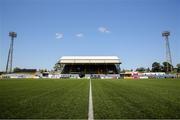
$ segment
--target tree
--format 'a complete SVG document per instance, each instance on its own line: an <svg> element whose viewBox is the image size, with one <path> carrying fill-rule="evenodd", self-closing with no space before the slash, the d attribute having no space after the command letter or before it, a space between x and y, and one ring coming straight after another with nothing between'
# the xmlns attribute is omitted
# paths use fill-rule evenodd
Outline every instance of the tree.
<svg viewBox="0 0 180 120"><path fill-rule="evenodd" d="M160 64L161 63L155 62L152 64L152 72L161 72L162 68Z"/></svg>
<svg viewBox="0 0 180 120"><path fill-rule="evenodd" d="M131 70L127 69L123 69L122 68L121 73L130 72L132 72L134 70L130 69Z"/></svg>
<svg viewBox="0 0 180 120"><path fill-rule="evenodd" d="M39 71L40 73L47 72L49 71L46 69L39 69Z"/></svg>
<svg viewBox="0 0 180 120"><path fill-rule="evenodd" d="M136 71L141 72L145 72L146 69L142 67L138 68L137 67Z"/></svg>
<svg viewBox="0 0 180 120"><path fill-rule="evenodd" d="M168 62L163 62L163 71L166 72L172 72L173 68L173 66Z"/></svg>
<svg viewBox="0 0 180 120"><path fill-rule="evenodd" d="M21 69L19 67L15 67L13 71L14 73L15 71L15 73L20 71Z"/></svg>
<svg viewBox="0 0 180 120"><path fill-rule="evenodd" d="M146 70L146 72L150 72L150 68L148 67Z"/></svg>
<svg viewBox="0 0 180 120"><path fill-rule="evenodd" d="M121 72L121 73L125 73L126 71L124 68Z"/></svg>
<svg viewBox="0 0 180 120"><path fill-rule="evenodd" d="M54 69L55 71L59 71L57 70L61 69L61 66L59 62L55 64Z"/></svg>
<svg viewBox="0 0 180 120"><path fill-rule="evenodd" d="M180 73L180 63L176 65L177 67L177 73Z"/></svg>

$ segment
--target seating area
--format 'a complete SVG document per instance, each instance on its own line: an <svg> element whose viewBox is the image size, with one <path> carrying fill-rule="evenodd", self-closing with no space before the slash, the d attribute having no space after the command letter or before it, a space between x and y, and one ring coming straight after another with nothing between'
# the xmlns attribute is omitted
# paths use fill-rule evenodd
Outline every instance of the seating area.
<svg viewBox="0 0 180 120"><path fill-rule="evenodd" d="M119 71L115 64L66 64L64 67L63 71L62 69L62 74L78 74L82 73L87 74L118 74L119 72Z"/></svg>

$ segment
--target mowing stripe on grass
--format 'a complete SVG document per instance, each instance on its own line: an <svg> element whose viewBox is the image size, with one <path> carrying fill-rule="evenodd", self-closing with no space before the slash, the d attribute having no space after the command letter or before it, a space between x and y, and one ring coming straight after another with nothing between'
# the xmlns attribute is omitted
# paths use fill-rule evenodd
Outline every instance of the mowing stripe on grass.
<svg viewBox="0 0 180 120"><path fill-rule="evenodd" d="M26 80L20 79L22 80L16 79L18 80L0 80L0 119L87 119L88 115L89 85L89 81L87 80L62 80L64 79L59 80L55 79L43 80L42 79L38 80Z"/></svg>
<svg viewBox="0 0 180 120"><path fill-rule="evenodd" d="M89 93L89 107L88 116L88 120L93 120L94 119L93 108L92 94L91 82L91 78L90 80Z"/></svg>

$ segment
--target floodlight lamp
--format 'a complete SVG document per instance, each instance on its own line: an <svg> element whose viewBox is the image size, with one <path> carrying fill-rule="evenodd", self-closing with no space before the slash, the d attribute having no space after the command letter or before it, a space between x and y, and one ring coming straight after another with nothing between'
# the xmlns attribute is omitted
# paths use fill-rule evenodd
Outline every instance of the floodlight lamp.
<svg viewBox="0 0 180 120"><path fill-rule="evenodd" d="M170 34L170 32L168 31L164 31L162 34L162 36L169 36Z"/></svg>
<svg viewBox="0 0 180 120"><path fill-rule="evenodd" d="M17 37L17 33L15 32L9 32L9 36L12 37Z"/></svg>

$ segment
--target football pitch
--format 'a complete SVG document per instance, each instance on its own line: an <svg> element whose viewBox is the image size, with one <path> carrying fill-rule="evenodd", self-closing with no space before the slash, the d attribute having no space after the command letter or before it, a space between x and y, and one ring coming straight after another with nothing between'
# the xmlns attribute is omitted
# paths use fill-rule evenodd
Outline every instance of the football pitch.
<svg viewBox="0 0 180 120"><path fill-rule="evenodd" d="M89 86L90 82L86 79L77 80L63 79L39 79L35 80L31 79L14 79L10 80L0 80L0 119L7 118L30 118L28 119L38 118L55 119L53 118L64 119L88 119L89 95ZM180 118L180 79L149 79L147 80L92 80L92 91L93 107L94 119L129 119L141 118L145 119L162 118L170 119L175 118Z"/></svg>

